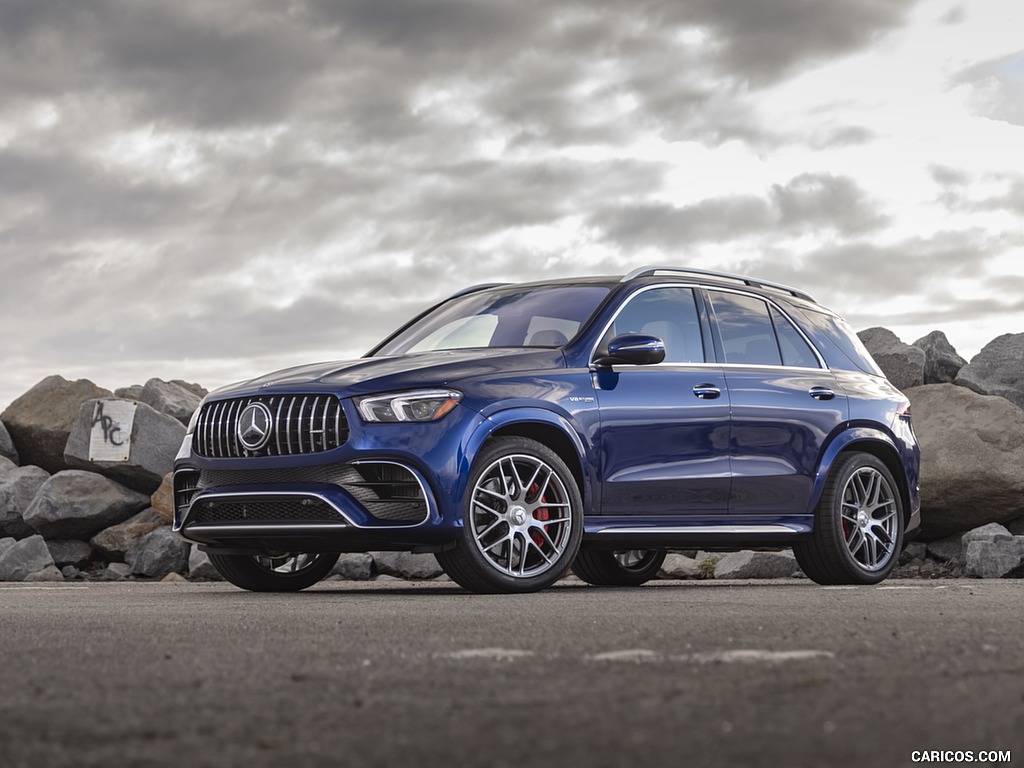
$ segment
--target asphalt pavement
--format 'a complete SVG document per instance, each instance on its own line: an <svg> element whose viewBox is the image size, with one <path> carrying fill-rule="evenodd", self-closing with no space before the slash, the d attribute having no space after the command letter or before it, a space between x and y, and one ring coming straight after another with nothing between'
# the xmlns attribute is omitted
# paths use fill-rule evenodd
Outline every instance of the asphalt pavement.
<svg viewBox="0 0 1024 768"><path fill-rule="evenodd" d="M1024 764L1024 583L1017 581L892 581L877 587L823 588L806 581L744 582L659 582L633 589L601 589L567 581L536 595L478 597L445 582L407 583L387 579L371 583L329 582L293 595L246 593L224 584L132 583L0 584L0 766L7 768L223 766L483 766L527 768L550 766L911 766L920 751L982 752L1010 753L1011 764Z"/></svg>

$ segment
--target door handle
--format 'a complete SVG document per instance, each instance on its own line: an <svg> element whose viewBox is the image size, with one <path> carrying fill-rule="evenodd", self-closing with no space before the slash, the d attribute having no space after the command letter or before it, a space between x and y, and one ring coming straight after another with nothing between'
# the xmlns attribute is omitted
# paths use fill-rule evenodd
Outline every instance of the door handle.
<svg viewBox="0 0 1024 768"><path fill-rule="evenodd" d="M699 384L693 387L694 395L700 399L711 400L719 398L721 394L721 389L713 384Z"/></svg>
<svg viewBox="0 0 1024 768"><path fill-rule="evenodd" d="M809 391L809 395L813 398L820 401L829 401L834 399L835 395L834 391L826 387L820 386L814 386Z"/></svg>

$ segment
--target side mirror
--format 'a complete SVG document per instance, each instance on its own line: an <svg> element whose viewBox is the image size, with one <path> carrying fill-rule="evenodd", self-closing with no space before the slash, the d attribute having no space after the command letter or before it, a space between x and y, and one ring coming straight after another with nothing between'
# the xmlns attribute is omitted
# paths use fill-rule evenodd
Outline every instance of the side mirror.
<svg viewBox="0 0 1024 768"><path fill-rule="evenodd" d="M595 365L605 367L618 364L635 365L648 365L660 363L664 360L666 352L665 344L660 338L644 334L627 333L619 335L612 339L608 346L608 353L595 359Z"/></svg>

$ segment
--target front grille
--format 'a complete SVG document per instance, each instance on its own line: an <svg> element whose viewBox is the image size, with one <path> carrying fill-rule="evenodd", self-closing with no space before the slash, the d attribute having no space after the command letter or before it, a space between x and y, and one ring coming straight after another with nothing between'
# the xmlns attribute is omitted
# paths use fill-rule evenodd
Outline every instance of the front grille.
<svg viewBox="0 0 1024 768"><path fill-rule="evenodd" d="M348 423L338 398L330 395L259 395L214 402L204 405L197 422L193 438L193 450L199 455L212 458L232 458L300 455L320 453L338 448L346 442L349 434ZM238 433L239 419L247 407L254 403L262 403L270 413L269 434L264 445L255 450L247 449L242 443Z"/></svg>
<svg viewBox="0 0 1024 768"><path fill-rule="evenodd" d="M290 498L277 500L258 500L200 501L190 519L194 523L290 522L343 522L343 519L337 511L327 504L317 499L308 498L298 499Z"/></svg>

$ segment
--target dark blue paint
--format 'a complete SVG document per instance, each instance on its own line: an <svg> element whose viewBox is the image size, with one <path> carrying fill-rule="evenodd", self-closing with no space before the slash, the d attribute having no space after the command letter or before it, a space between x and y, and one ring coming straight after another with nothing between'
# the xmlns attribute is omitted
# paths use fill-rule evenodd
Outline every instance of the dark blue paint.
<svg viewBox="0 0 1024 768"><path fill-rule="evenodd" d="M600 461L603 488L601 513L608 515L633 514L663 515L726 512L729 505L730 483L729 420L730 402L725 377L717 365L636 367L596 373L593 378L601 416ZM708 384L721 388L722 396L713 400L698 399L693 387Z"/></svg>
<svg viewBox="0 0 1024 768"><path fill-rule="evenodd" d="M725 373L732 402L730 455L733 478L730 511L736 514L757 513L780 513L807 508L823 447L848 418L847 398L840 389L833 400L820 401L810 397L811 388L821 386L835 391L839 389L834 376L828 371L789 370L779 367L761 369L728 367Z"/></svg>

